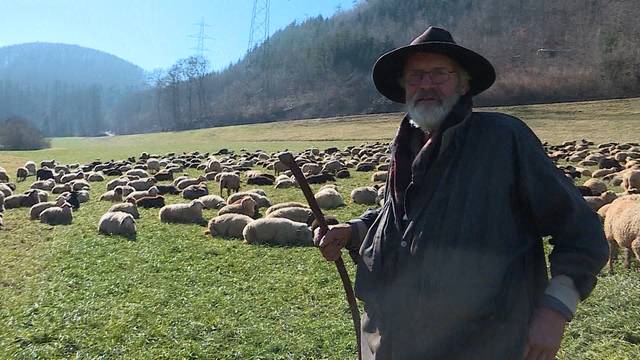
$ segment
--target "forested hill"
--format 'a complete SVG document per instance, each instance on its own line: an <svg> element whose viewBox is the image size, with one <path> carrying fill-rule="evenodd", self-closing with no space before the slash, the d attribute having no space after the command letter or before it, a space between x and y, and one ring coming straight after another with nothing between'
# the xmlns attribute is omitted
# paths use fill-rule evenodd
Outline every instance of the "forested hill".
<svg viewBox="0 0 640 360"><path fill-rule="evenodd" d="M189 129L233 124L399 110L398 106L381 97L374 89L371 79L371 67L380 54L407 43L431 24L449 29L458 43L476 50L491 60L497 69L498 81L491 89L475 99L476 104L487 105L548 102L640 96L640 9L637 0L482 0L360 0L352 9L340 12L330 18L310 18L301 23L294 23L276 32L267 43L253 49L241 60L222 71L208 73L206 60L195 58L181 59L164 72L155 72L149 77L156 86L122 96L118 102L97 107L87 107L86 91L77 95L86 95L77 106L85 106L82 117L61 116L61 112L70 109L57 107L31 114L33 120L49 134L83 134L100 129L123 133ZM17 92L3 92L0 85L0 99ZM55 91L48 93L49 97L67 93ZM31 96L35 103L46 97Z"/></svg>
<svg viewBox="0 0 640 360"><path fill-rule="evenodd" d="M31 121L48 135L94 135L108 128L105 117L120 99L132 92L142 90L145 78L143 69L113 55L96 50L73 45L49 43L28 43L10 46L0 47L0 120L9 116L21 116Z"/></svg>

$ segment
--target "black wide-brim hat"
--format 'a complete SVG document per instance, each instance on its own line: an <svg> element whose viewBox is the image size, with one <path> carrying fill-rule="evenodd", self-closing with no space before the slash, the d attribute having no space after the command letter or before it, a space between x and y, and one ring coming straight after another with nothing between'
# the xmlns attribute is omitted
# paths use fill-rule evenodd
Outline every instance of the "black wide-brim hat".
<svg viewBox="0 0 640 360"><path fill-rule="evenodd" d="M373 81L378 91L383 95L394 102L405 103L405 91L401 85L400 80L403 74L403 69L409 55L420 52L436 53L445 55L455 60L461 67L465 69L471 78L469 83L471 95L476 95L487 89L494 83L496 75L494 67L485 57L471 50L456 44L449 32L441 28L435 27L428 27L426 31L415 39L408 45L393 50L381 56L376 62L373 68Z"/></svg>

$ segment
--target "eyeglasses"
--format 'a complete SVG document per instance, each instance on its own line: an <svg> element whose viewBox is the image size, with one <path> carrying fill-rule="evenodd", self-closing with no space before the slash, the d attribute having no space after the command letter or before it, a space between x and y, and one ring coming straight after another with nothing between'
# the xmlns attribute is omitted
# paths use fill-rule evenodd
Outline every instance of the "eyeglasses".
<svg viewBox="0 0 640 360"><path fill-rule="evenodd" d="M406 74L404 79L406 84L412 86L418 86L426 83L426 79L429 79L429 83L433 85L440 85L446 83L451 78L451 74L457 72L453 71L449 71L445 69L435 69L431 71L423 71L417 70L411 71Z"/></svg>

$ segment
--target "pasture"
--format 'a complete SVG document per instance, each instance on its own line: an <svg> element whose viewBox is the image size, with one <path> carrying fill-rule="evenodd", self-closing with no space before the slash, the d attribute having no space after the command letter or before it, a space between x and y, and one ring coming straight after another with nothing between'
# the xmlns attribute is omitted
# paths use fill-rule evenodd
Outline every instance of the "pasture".
<svg viewBox="0 0 640 360"><path fill-rule="evenodd" d="M5 229L0 232L0 358L35 359L81 358L86 359L350 359L356 357L351 321L335 266L322 260L317 250L311 247L284 247L244 244L240 241L204 235L203 226L159 223L157 209L141 209L136 241L97 234L98 219L112 204L97 201L107 183L92 183L91 200L75 212L73 225L52 227L28 220L27 209L8 209L5 215ZM62 163L117 159L149 153L231 150L298 151L311 147L322 149L392 139L401 114L386 114L237 126L180 132L95 138L53 138L51 149L29 152L0 152L0 163L14 179L15 169L27 160L55 159ZM593 295L578 308L578 313L567 329L559 359L640 359L640 266L634 263L631 270L624 270L619 262L614 276L603 271ZM640 98L581 103L520 106L496 109L523 118L542 140L553 144L584 138L595 142L640 141ZM274 190L272 186L246 186L242 189L263 188L273 203L305 200L298 188ZM370 183L371 172L351 172L353 177L336 181L346 199L353 188ZM347 207L324 212L344 221L360 215L368 206L347 202ZM32 178L18 184L18 191L27 189ZM178 196L167 196L169 203L185 202ZM216 184L208 182L212 193L217 193ZM207 220L215 215L214 210L206 210ZM343 255L353 279L353 267ZM194 177L198 172L189 168L188 173Z"/></svg>

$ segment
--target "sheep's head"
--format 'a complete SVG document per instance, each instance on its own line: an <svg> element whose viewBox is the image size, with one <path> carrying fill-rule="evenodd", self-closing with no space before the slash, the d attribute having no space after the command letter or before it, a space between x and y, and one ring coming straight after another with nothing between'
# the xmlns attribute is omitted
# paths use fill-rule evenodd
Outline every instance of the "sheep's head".
<svg viewBox="0 0 640 360"><path fill-rule="evenodd" d="M252 213L255 211L256 202L254 201L252 197L248 196L241 199L241 205L244 210L245 208L245 211Z"/></svg>
<svg viewBox="0 0 640 360"><path fill-rule="evenodd" d="M205 207L204 203L200 200L196 199L197 200L193 200L190 204L190 207L193 208L198 208L201 210L205 208Z"/></svg>
<svg viewBox="0 0 640 360"><path fill-rule="evenodd" d="M152 186L152 187L148 189L148 193L153 196L158 195L159 191L159 190L156 186Z"/></svg>

